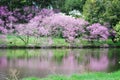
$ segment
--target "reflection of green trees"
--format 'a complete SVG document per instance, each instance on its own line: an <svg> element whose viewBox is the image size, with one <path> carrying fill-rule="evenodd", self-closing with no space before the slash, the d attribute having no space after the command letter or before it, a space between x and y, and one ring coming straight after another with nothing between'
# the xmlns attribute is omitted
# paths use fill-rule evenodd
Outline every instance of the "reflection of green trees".
<svg viewBox="0 0 120 80"><path fill-rule="evenodd" d="M53 51L53 55L54 53L53 58L53 60L55 60L59 63L61 63L63 58L66 56L67 56L69 50L67 49L62 49L64 50L58 49L54 50Z"/></svg>
<svg viewBox="0 0 120 80"><path fill-rule="evenodd" d="M112 48L114 49L109 49L108 56L111 62L112 60L114 64L114 66L110 64L111 69L110 67L111 72L112 71L117 70L120 68L119 60L120 62L120 52L119 54L120 50L120 49L116 48Z"/></svg>
<svg viewBox="0 0 120 80"><path fill-rule="evenodd" d="M23 49L25 50L19 49L15 49L17 50L7 50L7 55L6 53L7 58L28 58L36 56L39 56L40 52L38 51L31 50Z"/></svg>
<svg viewBox="0 0 120 80"><path fill-rule="evenodd" d="M102 52L101 51L103 50L99 49L82 49L78 50L74 50L73 52L75 56L76 60L77 58L78 63L84 62L84 61L88 63L89 61L90 56L91 57L99 59Z"/></svg>
<svg viewBox="0 0 120 80"><path fill-rule="evenodd" d="M102 56L100 55L104 55L104 53L107 54L108 53L106 49L72 49L70 50L66 49L60 50L62 49L56 49L58 50L53 50L53 60L55 60L60 63L62 62L63 58L65 58L69 56L69 54L73 54L73 55L79 64L80 63L85 62L86 63L87 62L88 64L90 57L92 57L98 59Z"/></svg>
<svg viewBox="0 0 120 80"><path fill-rule="evenodd" d="M94 58L98 58L99 59L100 58L100 54L102 54L102 50L104 52L103 50L99 49L91 49L93 50L89 49L75 49L71 50L67 49L61 49L63 50L59 49L52 50L48 51L50 50L31 50L25 49L27 50L7 50L7 57L10 58L23 58L38 57L38 56L43 57L44 55L48 56L45 54L49 54L49 52L52 51L53 57L52 55L53 60L57 61L58 62L62 62L63 58L68 57L69 54L73 54L75 58L80 64L83 60L84 62L86 58L86 61L90 56Z"/></svg>

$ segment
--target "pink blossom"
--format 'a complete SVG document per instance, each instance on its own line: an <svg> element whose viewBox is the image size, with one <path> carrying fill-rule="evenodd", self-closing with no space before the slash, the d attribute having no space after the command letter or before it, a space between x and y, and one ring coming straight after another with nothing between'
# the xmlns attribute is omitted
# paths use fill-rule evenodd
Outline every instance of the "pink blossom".
<svg viewBox="0 0 120 80"><path fill-rule="evenodd" d="M107 27L103 26L102 25L98 23L96 23L92 24L92 25L87 27L87 29L90 34L89 35L88 34L89 38L96 39L107 39L109 35L109 29L108 31Z"/></svg>
<svg viewBox="0 0 120 80"><path fill-rule="evenodd" d="M82 19L77 19L73 17L65 15L57 14L55 14L49 17L47 17L43 20L42 25L45 26L49 27L50 28L52 33L55 33L53 35L58 33L56 32L58 32L62 33L63 37L64 37L69 40L69 39L73 41L74 41L75 37L76 37L82 33L84 33L85 32L84 27L85 26L89 23Z"/></svg>

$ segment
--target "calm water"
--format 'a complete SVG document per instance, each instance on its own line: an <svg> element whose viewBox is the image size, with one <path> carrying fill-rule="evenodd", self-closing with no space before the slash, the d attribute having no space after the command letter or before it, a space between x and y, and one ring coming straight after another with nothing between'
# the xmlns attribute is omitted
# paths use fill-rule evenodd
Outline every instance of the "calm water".
<svg viewBox="0 0 120 80"><path fill-rule="evenodd" d="M56 74L68 75L68 76L75 73L81 73L79 74L86 72L94 72L98 71L105 72L111 72L120 70L120 49L42 49L38 50L0 50L0 80L2 79L2 77L6 76L19 72L19 78L27 77L29 76L42 77L46 77L47 75Z"/></svg>

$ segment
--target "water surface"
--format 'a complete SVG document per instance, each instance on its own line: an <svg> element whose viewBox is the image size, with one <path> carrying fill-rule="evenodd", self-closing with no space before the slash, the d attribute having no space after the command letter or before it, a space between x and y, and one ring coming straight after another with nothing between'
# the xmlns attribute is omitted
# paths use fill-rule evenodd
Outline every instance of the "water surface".
<svg viewBox="0 0 120 80"><path fill-rule="evenodd" d="M80 74L88 72L99 72L97 71L104 72L109 72L118 71L120 68L120 49L115 49L115 48L113 49L39 49L23 50L19 49L15 50L0 50L0 80L4 77L9 76L16 71L16 73L19 72L19 78L27 77L32 76L36 77L40 77L42 78L48 76L46 75L59 74L66 75L68 76L72 74L78 73Z"/></svg>

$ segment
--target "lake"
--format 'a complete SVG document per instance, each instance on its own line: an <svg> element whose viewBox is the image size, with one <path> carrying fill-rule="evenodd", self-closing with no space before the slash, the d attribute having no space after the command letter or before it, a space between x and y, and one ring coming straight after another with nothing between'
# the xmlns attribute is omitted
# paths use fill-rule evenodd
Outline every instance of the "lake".
<svg viewBox="0 0 120 80"><path fill-rule="evenodd" d="M14 75L14 73L19 74L17 75L19 78L30 77L38 77L42 78L48 76L48 75L57 74L66 75L68 76L76 73L83 74L81 73L92 72L112 72L120 70L120 49L116 48L112 48L108 49L8 49L0 50L0 78L4 80L3 78L6 77Z"/></svg>

